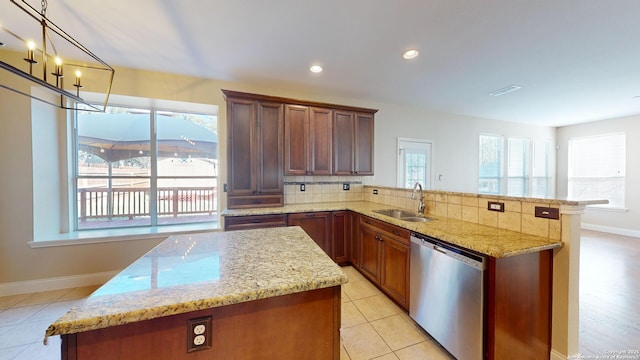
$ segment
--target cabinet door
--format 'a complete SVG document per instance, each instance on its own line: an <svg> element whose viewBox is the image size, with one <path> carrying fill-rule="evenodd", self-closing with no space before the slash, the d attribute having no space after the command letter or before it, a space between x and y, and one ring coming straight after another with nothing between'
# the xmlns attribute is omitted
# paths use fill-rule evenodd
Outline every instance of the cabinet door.
<svg viewBox="0 0 640 360"><path fill-rule="evenodd" d="M332 175L332 139L333 135L332 131L333 127L333 110L322 108L310 108L309 131L309 152L310 172L314 175Z"/></svg>
<svg viewBox="0 0 640 360"><path fill-rule="evenodd" d="M383 240L382 245L382 269L380 285L387 294L406 309L408 309L409 303L409 271L410 247L399 242L388 236L382 236Z"/></svg>
<svg viewBox="0 0 640 360"><path fill-rule="evenodd" d="M349 246L351 242L352 230L352 212L347 211L332 212L332 234L333 234L331 243L332 257L336 263L345 263L349 261Z"/></svg>
<svg viewBox="0 0 640 360"><path fill-rule="evenodd" d="M254 147L255 140L255 102L246 100L234 99L227 99L228 159L229 165L228 184L228 195L253 195L256 189L256 181Z"/></svg>
<svg viewBox="0 0 640 360"><path fill-rule="evenodd" d="M335 111L334 113L333 132L333 157L334 161L333 166L333 175L352 175L354 171L354 118L355 114L353 112Z"/></svg>
<svg viewBox="0 0 640 360"><path fill-rule="evenodd" d="M284 149L283 136L284 117L283 114L283 104L279 103L272 103L258 102L258 116L257 129L258 135L256 151L253 155L257 161L257 194L283 194L284 190L283 153Z"/></svg>
<svg viewBox="0 0 640 360"><path fill-rule="evenodd" d="M288 226L300 226L330 257L331 253L330 239L331 235L331 212L318 212L314 213L304 213L288 214Z"/></svg>
<svg viewBox="0 0 640 360"><path fill-rule="evenodd" d="M360 226L359 238L361 246L361 254L360 269L362 273L375 283L378 284L380 277L380 258L381 242L380 238L374 229L368 226L361 225Z"/></svg>
<svg viewBox="0 0 640 360"><path fill-rule="evenodd" d="M355 119L355 174L360 175L374 175L373 165L374 167L374 118L372 114L358 113Z"/></svg>
<svg viewBox="0 0 640 360"><path fill-rule="evenodd" d="M309 147L309 108L305 106L289 105L285 105L285 169L286 175L307 175L309 171L308 161Z"/></svg>

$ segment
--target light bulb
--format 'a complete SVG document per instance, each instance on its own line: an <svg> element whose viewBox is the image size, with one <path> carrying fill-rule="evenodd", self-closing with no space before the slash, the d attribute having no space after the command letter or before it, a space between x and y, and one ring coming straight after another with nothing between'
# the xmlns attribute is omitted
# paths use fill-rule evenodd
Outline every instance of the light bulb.
<svg viewBox="0 0 640 360"><path fill-rule="evenodd" d="M36 47L36 45L33 41L29 40L31 41L27 41L27 45L28 49L33 51Z"/></svg>
<svg viewBox="0 0 640 360"><path fill-rule="evenodd" d="M62 61L61 58L57 57L56 56L54 60L56 65L60 66L62 65Z"/></svg>
<svg viewBox="0 0 640 360"><path fill-rule="evenodd" d="M75 74L77 78L81 78L82 74L80 70L76 70Z"/></svg>

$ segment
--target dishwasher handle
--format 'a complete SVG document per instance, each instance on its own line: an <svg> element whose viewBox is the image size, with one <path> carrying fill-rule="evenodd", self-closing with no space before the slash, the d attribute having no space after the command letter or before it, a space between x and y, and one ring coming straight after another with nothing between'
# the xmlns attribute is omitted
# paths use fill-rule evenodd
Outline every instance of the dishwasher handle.
<svg viewBox="0 0 640 360"><path fill-rule="evenodd" d="M446 256L456 260L481 271L485 270L486 266L486 256L479 255L466 250L440 241L421 234L411 233L411 242L416 244L433 250Z"/></svg>

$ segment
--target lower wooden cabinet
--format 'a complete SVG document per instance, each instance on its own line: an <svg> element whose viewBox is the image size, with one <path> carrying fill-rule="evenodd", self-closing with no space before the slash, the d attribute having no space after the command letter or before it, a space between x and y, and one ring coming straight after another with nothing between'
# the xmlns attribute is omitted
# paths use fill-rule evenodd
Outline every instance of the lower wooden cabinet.
<svg viewBox="0 0 640 360"><path fill-rule="evenodd" d="M358 241L360 248L360 259L359 268L361 272L384 291L390 297L405 309L409 309L410 232L406 230L393 225L364 216L360 216Z"/></svg>
<svg viewBox="0 0 640 360"><path fill-rule="evenodd" d="M337 211L332 213L332 227L331 250L331 256L334 261L339 264L347 264L350 260L351 239L353 235L352 229L353 219L353 215L351 211Z"/></svg>
<svg viewBox="0 0 640 360"><path fill-rule="evenodd" d="M299 226L331 257L331 229L332 219L331 212L313 212L309 213L294 213L288 215L288 226Z"/></svg>

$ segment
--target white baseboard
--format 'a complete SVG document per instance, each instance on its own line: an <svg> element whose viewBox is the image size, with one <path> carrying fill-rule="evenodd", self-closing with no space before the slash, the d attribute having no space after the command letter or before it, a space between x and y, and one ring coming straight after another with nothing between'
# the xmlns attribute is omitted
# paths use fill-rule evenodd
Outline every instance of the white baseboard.
<svg viewBox="0 0 640 360"><path fill-rule="evenodd" d="M620 235L640 238L640 231L636 230L627 229L591 224L586 223L582 223L581 228L586 230L590 230L608 233Z"/></svg>
<svg viewBox="0 0 640 360"><path fill-rule="evenodd" d="M27 281L0 284L0 296L5 296L45 291L62 289L94 285L99 285L103 284L115 276L119 271L113 271L111 272L106 272L50 278Z"/></svg>

